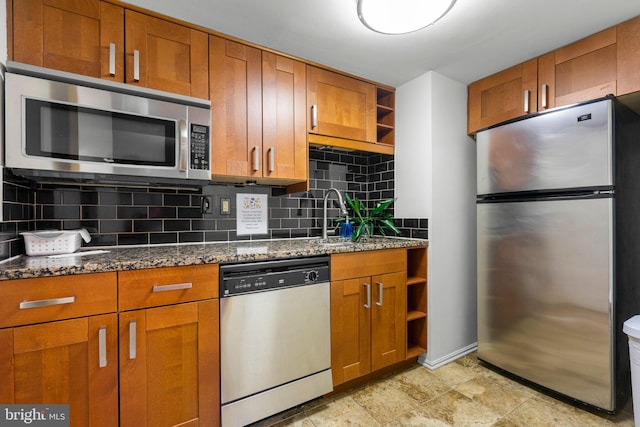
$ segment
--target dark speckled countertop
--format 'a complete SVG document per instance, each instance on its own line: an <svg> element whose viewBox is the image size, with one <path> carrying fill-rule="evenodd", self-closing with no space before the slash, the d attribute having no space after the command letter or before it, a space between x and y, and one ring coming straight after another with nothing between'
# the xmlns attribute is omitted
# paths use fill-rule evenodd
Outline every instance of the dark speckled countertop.
<svg viewBox="0 0 640 427"><path fill-rule="evenodd" d="M245 262L273 259L286 258L387 249L426 246L429 241L417 239L375 237L366 242L354 244L334 244L342 241L338 239L331 239L329 245L322 244L319 238L245 241L158 246L99 248L108 252L80 256L83 251L64 257L38 257L20 256L0 263L0 280L5 280L75 274L141 269L163 267L218 263ZM85 248L94 252L97 248Z"/></svg>

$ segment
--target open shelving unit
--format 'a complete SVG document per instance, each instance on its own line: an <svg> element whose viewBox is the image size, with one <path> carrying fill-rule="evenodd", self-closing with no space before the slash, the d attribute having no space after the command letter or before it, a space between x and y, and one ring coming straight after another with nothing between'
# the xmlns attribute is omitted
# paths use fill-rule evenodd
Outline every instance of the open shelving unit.
<svg viewBox="0 0 640 427"><path fill-rule="evenodd" d="M395 141L395 91L381 87L376 87L376 112L377 116L376 120L377 138L377 142L393 146Z"/></svg>
<svg viewBox="0 0 640 427"><path fill-rule="evenodd" d="M407 324L407 346L406 355L407 359L415 357L427 351L427 247L407 248L407 314L406 318Z"/></svg>

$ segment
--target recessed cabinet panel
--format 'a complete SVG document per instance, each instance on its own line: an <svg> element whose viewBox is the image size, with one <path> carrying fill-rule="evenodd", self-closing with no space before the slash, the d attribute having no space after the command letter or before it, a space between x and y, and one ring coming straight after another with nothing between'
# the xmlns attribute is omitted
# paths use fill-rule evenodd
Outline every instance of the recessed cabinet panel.
<svg viewBox="0 0 640 427"><path fill-rule="evenodd" d="M376 142L377 138L376 127L376 91L374 85L339 74L307 65L307 100L309 116L308 121L308 132L328 136L370 142Z"/></svg>
<svg viewBox="0 0 640 427"><path fill-rule="evenodd" d="M535 111L537 104L537 61L534 59L510 68L473 83L468 88L468 132L471 133L494 124L524 115Z"/></svg>
<svg viewBox="0 0 640 427"><path fill-rule="evenodd" d="M118 426L118 415L117 317L115 313L11 328L0 329L0 338L3 344L0 353L0 372L4 382L0 390L0 401L9 404L68 404L71 415L69 422L72 427L96 426Z"/></svg>
<svg viewBox="0 0 640 427"><path fill-rule="evenodd" d="M640 16L622 23L616 27L617 33L617 95L622 95L638 91L640 90L640 58Z"/></svg>
<svg viewBox="0 0 640 427"><path fill-rule="evenodd" d="M207 98L209 94L208 63L208 37L206 33L130 10L126 10L126 83L133 84L194 97Z"/></svg>
<svg viewBox="0 0 640 427"><path fill-rule="evenodd" d="M100 78L118 81L124 81L124 8L96 0L77 1L51 0L13 0L13 60L19 62ZM114 54L114 65L111 74L109 64L111 47Z"/></svg>

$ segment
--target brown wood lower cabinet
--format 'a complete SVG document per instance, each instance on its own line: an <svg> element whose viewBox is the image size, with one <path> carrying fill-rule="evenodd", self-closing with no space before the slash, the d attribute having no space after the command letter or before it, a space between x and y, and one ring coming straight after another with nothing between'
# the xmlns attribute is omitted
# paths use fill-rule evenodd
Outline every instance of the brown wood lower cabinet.
<svg viewBox="0 0 640 427"><path fill-rule="evenodd" d="M354 379L404 360L406 344L406 253L403 249L332 255L331 309L332 369L334 386Z"/></svg>
<svg viewBox="0 0 640 427"><path fill-rule="evenodd" d="M219 387L218 300L202 301L120 313L120 408L121 426L211 426L219 424Z"/></svg>
<svg viewBox="0 0 640 427"><path fill-rule="evenodd" d="M0 345L0 402L20 404L70 404L70 426L118 426L118 369L117 348L116 273L101 273L62 277L14 280L2 283L3 297L0 303Z"/></svg>
<svg viewBox="0 0 640 427"><path fill-rule="evenodd" d="M120 426L219 426L220 420L219 342L218 265L198 265L190 266L124 271L118 273L120 308L127 307L119 315L120 416Z"/></svg>
<svg viewBox="0 0 640 427"><path fill-rule="evenodd" d="M0 282L3 297L0 302L0 402L20 404L70 404L70 425L75 427L116 426L220 426L218 265L198 265L16 280Z"/></svg>

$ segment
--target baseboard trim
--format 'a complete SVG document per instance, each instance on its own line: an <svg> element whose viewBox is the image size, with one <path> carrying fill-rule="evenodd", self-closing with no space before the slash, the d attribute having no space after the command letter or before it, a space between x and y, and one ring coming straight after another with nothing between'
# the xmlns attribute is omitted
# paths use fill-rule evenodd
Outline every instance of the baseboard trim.
<svg viewBox="0 0 640 427"><path fill-rule="evenodd" d="M467 355L477 350L477 342L476 342L464 347L446 355L435 360L428 360L428 352L418 357L418 362L419 364L431 370L438 368L456 360L457 359Z"/></svg>

